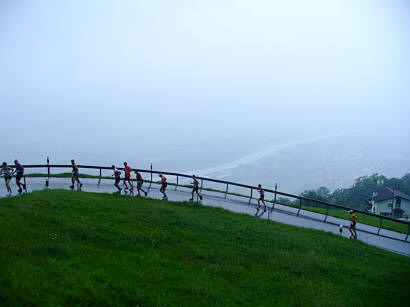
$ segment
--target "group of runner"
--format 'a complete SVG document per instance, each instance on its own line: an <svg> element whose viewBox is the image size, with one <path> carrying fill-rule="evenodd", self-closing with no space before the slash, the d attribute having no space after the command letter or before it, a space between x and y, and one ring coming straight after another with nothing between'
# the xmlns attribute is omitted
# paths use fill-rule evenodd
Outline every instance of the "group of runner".
<svg viewBox="0 0 410 307"><path fill-rule="evenodd" d="M125 178L121 179L122 171L114 165L112 165L113 175L115 179L114 185L120 193L122 189L119 184L123 179L124 191L127 192L133 193L134 187L131 177L132 172L134 171L136 176L137 188L138 196L141 196L142 191L146 197L148 192L142 188L144 181L141 175L138 170L134 170L129 166L127 162L124 162L124 177ZM80 182L79 175L79 171L74 159L71 160L72 168L72 185L69 187L73 189L75 182L78 182L80 190L83 184ZM167 184L168 186L167 179L163 174L159 174L160 181L159 183L161 184L160 191L163 195L164 200L168 199L166 192ZM195 192L202 201L202 196L199 191L199 181L197 180L195 175L192 176L193 182L190 184L193 184L192 196L190 200L192 201L194 198L194 194Z"/></svg>
<svg viewBox="0 0 410 307"><path fill-rule="evenodd" d="M10 183L13 175L16 174L16 184L18 187L18 193L22 193L24 188L25 191L26 189L26 184L21 182L24 172L24 167L19 163L17 159L14 162L14 168L9 166L6 162L3 162L0 171L0 175L4 176L6 186L8 194L10 195L12 194L12 190L10 186Z"/></svg>
<svg viewBox="0 0 410 307"><path fill-rule="evenodd" d="M23 189L27 190L26 184L21 182L21 180L24 174L24 168L17 159L14 162L14 167L9 166L7 162L3 162L0 171L0 175L4 176L6 187L10 196L12 194L12 190L10 184L13 175L16 174L16 184L18 187L18 193L22 193ZM138 195L139 197L142 191L146 197L148 192L142 188L144 181L138 170L134 170L129 166L127 162L124 162L124 174L123 183L125 191L130 190L130 193L133 193L134 186L131 177L132 172L135 171ZM72 168L72 184L70 188L74 188L75 182L78 182L80 190L83 185L79 178L79 169L74 159L71 160ZM259 211L261 208L261 203L264 205L262 215L267 209L264 199L264 190L260 184L258 184L258 188L259 196L257 204L257 210L254 216L259 216ZM351 238L357 239L356 225L357 217L353 209L349 211L351 223L349 227L349 230L351 234ZM190 182L193 186L190 202L194 200L194 192L202 201L203 197L199 191L199 182L194 174L192 176L193 182ZM120 193L122 189L119 185L121 178L121 171L114 165L112 165L113 173L115 180L114 185ZM168 199L166 192L167 185L167 179L163 174L159 174L160 182L161 186L160 191L163 195L163 199Z"/></svg>
<svg viewBox="0 0 410 307"><path fill-rule="evenodd" d="M133 170L127 163L128 162L124 162L124 171L125 175L123 181L124 186L125 186L124 190L126 191L129 189L131 194L132 192L133 194L133 187L134 189L133 183L131 180L131 174ZM142 195L141 194L141 190L143 192L145 196L147 196L147 192L142 188L144 181L141 175L138 171L139 170L134 170L135 174L136 174L137 186L138 196ZM122 190L119 185L119 184L121 180L121 170L120 170L114 165L112 165L113 172L114 172L112 176L116 177L115 178L114 186L118 189L119 192L123 191Z"/></svg>
<svg viewBox="0 0 410 307"><path fill-rule="evenodd" d="M125 187L124 190L126 191L129 189L132 194L133 191L133 184L131 180L131 174L133 170L125 161L124 163L124 176L123 183ZM168 198L166 191L167 185L168 187L167 178L163 174L159 174L160 181L158 182L161 184L160 191L163 195L162 199L167 200ZM120 193L122 189L119 185L121 178L121 171L115 165L111 165L114 172L112 176L116 177L114 185ZM134 170L136 176L138 196L140 196L141 190L147 197L147 193L142 187L144 181L141 175L138 170ZM190 200L191 202L194 198L194 194L195 192L202 201L202 197L203 198L199 191L199 181L197 180L195 175L192 176L193 182L190 184L193 184L192 196Z"/></svg>

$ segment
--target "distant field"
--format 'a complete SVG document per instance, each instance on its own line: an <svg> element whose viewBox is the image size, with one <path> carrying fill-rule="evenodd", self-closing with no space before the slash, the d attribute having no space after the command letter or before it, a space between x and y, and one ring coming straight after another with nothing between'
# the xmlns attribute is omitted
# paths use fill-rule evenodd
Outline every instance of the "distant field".
<svg viewBox="0 0 410 307"><path fill-rule="evenodd" d="M40 306L81 305L118 306L122 305L165 306L169 305L202 306L218 305L313 306L406 306L410 300L410 258L379 249L359 241L350 240L330 233L287 225L188 202L179 203L116 195L56 190L46 190L16 197L0 199L0 305L9 306L23 305Z"/></svg>
<svg viewBox="0 0 410 307"><path fill-rule="evenodd" d="M403 233L406 234L408 233L408 226L402 223L383 219L382 224L382 228L385 229ZM380 218L359 213L356 212L357 220L358 223L364 224L372 226L379 227L380 223ZM350 216L346 210L340 209L329 209L328 215L331 216L347 220L349 220ZM305 210L325 214L326 214L327 210L326 208L322 208L309 206L302 206L301 210ZM298 208L298 205L286 204L281 204L283 205Z"/></svg>

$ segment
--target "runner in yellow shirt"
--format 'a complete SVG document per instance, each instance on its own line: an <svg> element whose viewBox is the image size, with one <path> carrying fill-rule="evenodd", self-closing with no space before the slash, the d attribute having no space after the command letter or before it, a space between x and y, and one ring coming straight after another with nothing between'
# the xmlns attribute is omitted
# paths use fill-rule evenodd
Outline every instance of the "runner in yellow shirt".
<svg viewBox="0 0 410 307"><path fill-rule="evenodd" d="M351 222L349 229L349 230L351 234L351 238L357 239L356 225L357 217L354 212L354 210L349 210Z"/></svg>

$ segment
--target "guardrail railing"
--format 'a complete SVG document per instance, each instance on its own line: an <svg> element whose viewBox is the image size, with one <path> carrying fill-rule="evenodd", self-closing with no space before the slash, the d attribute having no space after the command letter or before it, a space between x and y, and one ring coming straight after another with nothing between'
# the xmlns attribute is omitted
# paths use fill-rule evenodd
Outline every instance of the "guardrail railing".
<svg viewBox="0 0 410 307"><path fill-rule="evenodd" d="M326 202L288 193L278 191L275 185L275 189L268 189L264 188L265 193L270 193L274 195L274 201L269 201L273 205L269 208L268 217L275 208L275 204L280 205L286 205L277 203L277 196L289 197L298 200L298 206L286 204L296 209L295 215L301 215L302 210L320 213L325 217L321 221L337 225L327 219L329 216L341 218L333 215L329 215L331 209L344 210L352 210L361 215L368 217L372 217L379 220L378 226L366 224L378 228L377 232L373 232L365 229L358 229L358 230L402 241L408 242L410 231L410 223L405 221L399 220L392 218L340 205ZM203 182L210 182L220 184L224 186L225 190L216 190L212 189L212 191L224 194L225 200L230 193L237 196L249 198L249 205L253 197L253 190L258 190L257 186L248 185L235 182L209 178L207 177L195 176L200 182L200 191L206 189ZM153 174L162 174L176 177L175 190L180 186L180 178L192 178L192 175L173 172L161 171L153 170L151 165L151 169L138 169L139 172L150 174L150 188L153 181ZM400 224L407 228L407 235L405 231L398 231L405 235L404 239L397 238L392 236L387 233L381 234L381 230L390 230L387 228L383 228L383 221L388 222L388 221ZM43 164L23 165L24 168L46 168L48 178L52 177L51 172L51 168L72 168L71 164L50 164L48 160L48 164ZM99 176L95 177L99 179L98 183L101 182L103 170L112 170L112 167L105 166L83 165L76 165L82 169L94 169L99 171ZM229 192L229 186L244 188L249 190L249 196ZM309 207L303 208L303 202L309 204L320 205L321 207L316 209ZM122 171L124 168L117 167ZM324 210L324 212L319 212Z"/></svg>

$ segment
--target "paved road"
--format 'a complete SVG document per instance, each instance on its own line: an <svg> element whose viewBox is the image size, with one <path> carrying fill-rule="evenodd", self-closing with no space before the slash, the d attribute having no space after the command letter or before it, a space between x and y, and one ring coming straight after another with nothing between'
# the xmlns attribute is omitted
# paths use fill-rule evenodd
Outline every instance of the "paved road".
<svg viewBox="0 0 410 307"><path fill-rule="evenodd" d="M327 231L332 233L339 234L339 224L344 226L342 235L347 238L350 235L348 229L349 221L333 217L328 217L327 222L323 222L325 216L321 214L303 210L297 216L297 209L275 204L274 210L269 210L263 214L260 218L268 219L287 224ZM410 257L410 242L405 242L377 235L378 228L358 223L358 239L369 244L398 253L406 255ZM230 195L225 199L223 194L217 192L203 191L204 197L202 204L217 207L221 207L231 211L254 215L256 211L256 201L252 201L249 205L248 199L236 196ZM84 184L82 191L109 193L116 191L116 189L113 185L113 180L102 180L99 186L96 179L81 179ZM188 200L191 196L191 190L183 187L179 187L175 190L175 186L168 186L167 192L169 200L178 201ZM45 189L45 178L27 178L28 192ZM51 178L49 189L69 189L71 181L67 178ZM162 197L157 184L153 184L147 196L158 199ZM398 239L404 240L407 235L382 229L380 234L394 237ZM6 197L6 190L4 184L0 188L0 197ZM12 187L15 196L17 191L13 180ZM148 183L144 183L144 188L148 188Z"/></svg>

